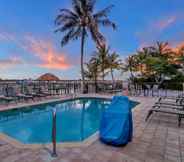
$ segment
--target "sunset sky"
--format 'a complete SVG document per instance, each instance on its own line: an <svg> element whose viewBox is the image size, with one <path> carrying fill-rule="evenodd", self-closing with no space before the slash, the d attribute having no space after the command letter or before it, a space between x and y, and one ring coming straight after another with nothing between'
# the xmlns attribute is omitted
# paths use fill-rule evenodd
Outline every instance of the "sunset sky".
<svg viewBox="0 0 184 162"><path fill-rule="evenodd" d="M70 0L0 0L0 78L18 79L27 78L36 78L41 74L48 72L53 73L64 79L75 79L80 78L80 41L73 42L63 48L60 47L61 34L57 33L54 33L54 20L60 8L71 8ZM133 53L138 49L142 47L153 43L158 40L161 41L168 41L173 47L176 46L184 41L184 0L107 0L97 0L96 10L101 9L108 5L113 4L115 5L110 15L111 19L117 24L118 30L114 32L110 29L103 29L101 30L105 36L109 45L113 51L117 51L121 56L123 58ZM85 58L87 60L95 49L95 45L89 38L86 43Z"/></svg>

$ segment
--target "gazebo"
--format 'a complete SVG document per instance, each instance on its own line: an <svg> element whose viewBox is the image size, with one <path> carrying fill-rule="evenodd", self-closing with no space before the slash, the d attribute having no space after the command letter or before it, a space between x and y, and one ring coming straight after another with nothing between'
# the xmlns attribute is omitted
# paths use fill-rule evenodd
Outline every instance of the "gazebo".
<svg viewBox="0 0 184 162"><path fill-rule="evenodd" d="M59 77L55 76L56 75L49 73L47 73L42 75L36 80L43 81L59 81L60 80Z"/></svg>

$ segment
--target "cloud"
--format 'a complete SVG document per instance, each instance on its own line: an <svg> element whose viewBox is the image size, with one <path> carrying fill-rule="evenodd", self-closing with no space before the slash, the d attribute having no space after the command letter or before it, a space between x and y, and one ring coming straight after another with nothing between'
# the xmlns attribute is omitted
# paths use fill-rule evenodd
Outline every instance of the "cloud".
<svg viewBox="0 0 184 162"><path fill-rule="evenodd" d="M154 25L153 23L153 28L158 29L160 31L162 31L171 25L176 21L176 16L171 16L169 17L168 17L164 19L160 20L156 22L155 23Z"/></svg>
<svg viewBox="0 0 184 162"><path fill-rule="evenodd" d="M136 33L137 38L140 45L139 44L139 48L141 48L147 46L148 46L154 42L154 41L159 40L161 34L168 28L175 24L179 17L178 15L171 15L173 16L168 16L158 20L154 21L153 21L146 26L143 31L139 32Z"/></svg>
<svg viewBox="0 0 184 162"><path fill-rule="evenodd" d="M5 68L9 68L17 65L23 64L23 62L20 58L14 57L10 58L4 59L0 59L0 67L1 69Z"/></svg>
<svg viewBox="0 0 184 162"><path fill-rule="evenodd" d="M13 33L5 32L0 30L0 41L10 41L14 40L14 35L11 34Z"/></svg>
<svg viewBox="0 0 184 162"><path fill-rule="evenodd" d="M1 31L0 29L0 41L6 41L10 43L14 43L18 48L22 49L26 52L30 54L37 59L39 63L36 63L37 61L34 62L35 66L36 66L49 69L62 70L66 70L70 68L72 66L71 63L64 53L59 53L56 49L52 42L50 40L38 39L36 38L32 35L25 35L20 38L21 37L16 36L16 34L9 32ZM28 64L30 63L30 60L24 60L25 63ZM11 59L10 64L14 62ZM6 61L8 60L3 60Z"/></svg>
<svg viewBox="0 0 184 162"><path fill-rule="evenodd" d="M32 36L28 35L30 36L26 36L25 39L26 44L24 44L24 48L40 60L40 63L37 65L44 68L53 69L60 69L65 70L71 67L72 66L68 59L66 58L66 54L57 52L54 47L52 43L50 41L40 40L42 39L37 39Z"/></svg>

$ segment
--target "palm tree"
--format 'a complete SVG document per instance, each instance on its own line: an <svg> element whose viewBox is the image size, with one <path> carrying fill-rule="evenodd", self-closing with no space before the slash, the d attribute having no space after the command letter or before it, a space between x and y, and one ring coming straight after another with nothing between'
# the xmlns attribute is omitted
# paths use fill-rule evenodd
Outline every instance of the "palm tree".
<svg viewBox="0 0 184 162"><path fill-rule="evenodd" d="M97 46L97 51L94 52L94 57L96 57L98 59L100 72L103 74L101 75L103 82L105 78L105 76L106 76L108 72L106 71L108 68L108 57L110 49L110 48L105 45L104 46L98 47Z"/></svg>
<svg viewBox="0 0 184 162"><path fill-rule="evenodd" d="M133 72L138 71L137 66L138 68L138 64L136 55L132 55L128 57L125 61L125 63L123 63L122 72L122 73L126 72L130 72L130 79L133 83L135 78L135 77L133 73Z"/></svg>
<svg viewBox="0 0 184 162"><path fill-rule="evenodd" d="M110 70L112 81L114 86L114 73L113 75L114 71L115 70L120 70L122 66L122 61L123 60L119 59L119 55L116 53L114 52L108 56L108 67Z"/></svg>
<svg viewBox="0 0 184 162"><path fill-rule="evenodd" d="M57 27L56 32L60 32L65 34L64 35L61 42L61 46L67 45L70 41L74 40L81 39L81 67L82 87L82 93L84 90L84 79L85 81L84 74L84 68L83 64L84 56L84 47L85 41L88 36L88 33L90 33L91 37L97 45L97 46L101 46L104 44L105 40L104 36L100 33L99 28L100 26L111 27L115 30L116 26L113 22L108 19L108 15L111 10L113 6L114 5L111 5L107 7L102 10L95 13L94 11L95 5L96 0L72 0L72 9L61 9L59 14L56 18L55 23Z"/></svg>
<svg viewBox="0 0 184 162"><path fill-rule="evenodd" d="M137 67L140 71L142 76L143 74L144 76L145 66L145 60L148 59L146 58L150 56L151 52L151 51L150 47L146 47L142 48L142 50L138 50L135 57L136 57L137 62L137 66L139 67Z"/></svg>
<svg viewBox="0 0 184 162"><path fill-rule="evenodd" d="M84 74L85 78L95 81L97 81L97 79L99 75L99 67L98 69L99 65L99 62L97 58L96 57L92 57L88 63L86 63L86 69L84 70Z"/></svg>
<svg viewBox="0 0 184 162"><path fill-rule="evenodd" d="M95 92L97 92L97 80L99 76L99 61L96 57L92 57L88 63L86 63L86 68L84 72L85 78L89 79L93 81L94 81L95 87Z"/></svg>

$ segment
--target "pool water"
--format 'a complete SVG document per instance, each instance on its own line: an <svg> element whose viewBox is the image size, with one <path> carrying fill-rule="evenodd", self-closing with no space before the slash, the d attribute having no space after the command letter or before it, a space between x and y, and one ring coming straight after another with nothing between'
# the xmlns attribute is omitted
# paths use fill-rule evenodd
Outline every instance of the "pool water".
<svg viewBox="0 0 184 162"><path fill-rule="evenodd" d="M82 141L87 138L93 134L99 129L100 117L103 110L108 107L111 102L110 100L94 98L81 98L77 99L60 102L51 103L28 107L22 109L18 109L0 112L0 132L5 134L23 143L28 144L33 144L38 143L36 144L50 143L52 138L52 110L56 108L57 114L57 123L56 121L57 129L57 142L71 142ZM131 107L135 107L136 103L131 101Z"/></svg>

